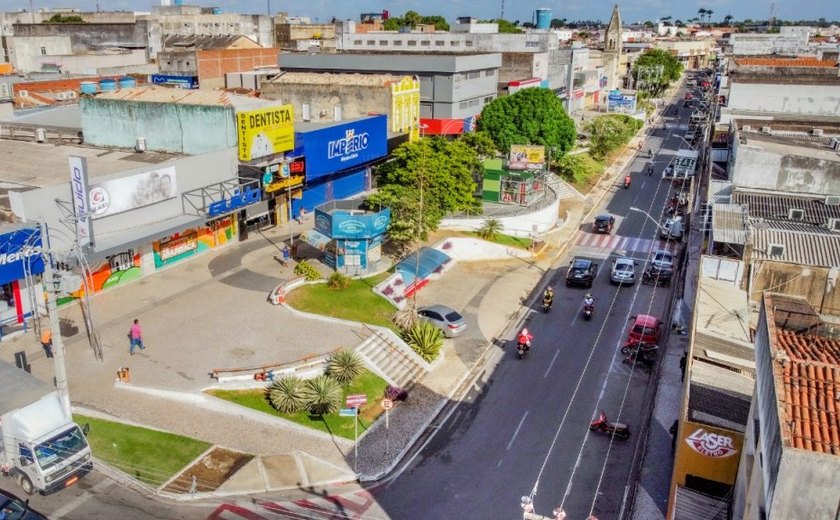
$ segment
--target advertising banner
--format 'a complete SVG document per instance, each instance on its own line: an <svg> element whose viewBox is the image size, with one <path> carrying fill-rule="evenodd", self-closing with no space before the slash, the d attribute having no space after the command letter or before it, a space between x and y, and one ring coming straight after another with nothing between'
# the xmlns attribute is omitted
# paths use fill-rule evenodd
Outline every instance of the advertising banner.
<svg viewBox="0 0 840 520"><path fill-rule="evenodd" d="M636 108L636 94L623 94L618 88L613 90L608 93L608 111L623 112L635 112Z"/></svg>
<svg viewBox="0 0 840 520"><path fill-rule="evenodd" d="M194 232L177 237L159 241L159 253L161 260L165 261L185 253L196 250L198 246L197 233Z"/></svg>
<svg viewBox="0 0 840 520"><path fill-rule="evenodd" d="M288 104L237 113L237 125L239 156L240 161L248 161L292 150L295 146L293 106Z"/></svg>
<svg viewBox="0 0 840 520"><path fill-rule="evenodd" d="M36 275L44 273L44 266L43 259L41 255L42 246L40 229L24 228L0 235L0 284L6 284L25 278L26 274Z"/></svg>
<svg viewBox="0 0 840 520"><path fill-rule="evenodd" d="M332 213L328 213L316 208L315 213L315 229L325 235L335 239L353 239L372 238L384 234L390 223L391 216L390 209L386 208L377 213L356 214L338 211Z"/></svg>
<svg viewBox="0 0 840 520"><path fill-rule="evenodd" d="M79 244L84 247L90 245L92 240L92 223L90 213L90 200L88 194L88 178L86 158L78 156L70 156L69 161L71 176L71 185L74 213L76 217L76 233Z"/></svg>
<svg viewBox="0 0 840 520"><path fill-rule="evenodd" d="M508 164L509 169L527 169L538 170L543 168L545 161L545 147L534 145L511 145Z"/></svg>
<svg viewBox="0 0 840 520"><path fill-rule="evenodd" d="M306 179L311 180L372 161L385 156L387 152L387 118L384 114L329 126L308 132L297 133L297 137L301 140L306 160Z"/></svg>
<svg viewBox="0 0 840 520"><path fill-rule="evenodd" d="M198 76L183 76L171 75L153 74L150 81L154 84L170 85L177 86L184 89L198 89Z"/></svg>
<svg viewBox="0 0 840 520"><path fill-rule="evenodd" d="M89 193L90 214L95 219L136 209L174 198L178 194L175 166L170 166L124 177L113 179L91 186Z"/></svg>

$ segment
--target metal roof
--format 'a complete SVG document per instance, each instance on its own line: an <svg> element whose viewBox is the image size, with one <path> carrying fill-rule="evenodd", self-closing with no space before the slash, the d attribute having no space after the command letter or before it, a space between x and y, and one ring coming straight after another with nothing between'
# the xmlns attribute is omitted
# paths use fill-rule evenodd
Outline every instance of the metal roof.
<svg viewBox="0 0 840 520"><path fill-rule="evenodd" d="M78 130L82 129L80 112L78 103L69 105L53 106L46 108L40 108L25 110L18 110L12 115L2 120L12 124L30 125L37 127L57 127Z"/></svg>
<svg viewBox="0 0 840 520"><path fill-rule="evenodd" d="M831 267L840 266L840 234L836 233L790 231L779 229L756 227L751 227L751 235L753 243L753 250L752 255L754 260L768 260L805 265ZM783 246L779 252L777 247L772 253L780 253L771 256L771 245L778 245Z"/></svg>
<svg viewBox="0 0 840 520"><path fill-rule="evenodd" d="M245 110L262 108L282 104L277 101L268 101L253 97L236 95L225 91L178 89L149 85L145 85L132 88L127 88L109 92L105 92L89 99L90 103L99 100L116 100L155 103L171 103L187 105L224 106Z"/></svg>
<svg viewBox="0 0 840 520"><path fill-rule="evenodd" d="M730 203L731 199L733 183L730 181L711 179L709 183L707 200L715 204L721 204Z"/></svg>
<svg viewBox="0 0 840 520"><path fill-rule="evenodd" d="M169 35L164 37L162 42L163 52L175 50L181 50L186 48L194 50L227 49L234 45L243 38L247 39L256 44L253 40L243 35Z"/></svg>
<svg viewBox="0 0 840 520"><path fill-rule="evenodd" d="M743 207L737 204L728 204L716 203L712 205L712 236L714 241L719 242L733 244L746 244L748 237L748 233L746 213Z"/></svg>
<svg viewBox="0 0 840 520"><path fill-rule="evenodd" d="M819 225L825 225L829 219L835 218L840 219L840 205L826 205L826 195L794 195L777 192L769 192L746 190L735 188L731 202L735 204L746 205L750 218L761 218L767 220L789 220L789 209L800 209L804 211L804 215L800 222L808 222Z"/></svg>
<svg viewBox="0 0 840 520"><path fill-rule="evenodd" d="M0 393L0 415L33 403L55 390L52 386L41 380L10 364L0 361L0 381L3 381L4 391Z"/></svg>
<svg viewBox="0 0 840 520"><path fill-rule="evenodd" d="M674 518L681 520L726 520L728 517L728 512L731 499L725 498L718 498L681 486L677 486L674 504Z"/></svg>

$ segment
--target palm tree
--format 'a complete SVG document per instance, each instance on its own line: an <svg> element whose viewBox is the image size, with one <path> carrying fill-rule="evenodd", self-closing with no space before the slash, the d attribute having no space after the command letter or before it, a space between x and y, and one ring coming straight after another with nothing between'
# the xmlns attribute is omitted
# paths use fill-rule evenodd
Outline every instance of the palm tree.
<svg viewBox="0 0 840 520"><path fill-rule="evenodd" d="M364 363L358 355L353 351L341 350L330 356L328 363L327 374L344 386L351 384L356 378L364 372L365 368Z"/></svg>
<svg viewBox="0 0 840 520"><path fill-rule="evenodd" d="M706 11L707 21L711 26L711 18L714 12L712 9L707 9Z"/></svg>
<svg viewBox="0 0 840 520"><path fill-rule="evenodd" d="M733 16L728 14L728 15L725 16L723 20L724 24L728 26L731 22L733 20Z"/></svg>
<svg viewBox="0 0 840 520"><path fill-rule="evenodd" d="M304 386L299 378L292 376L288 376L274 381L266 388L266 397L269 402L278 412L290 414L296 413L305 408L306 404L306 400L303 391Z"/></svg>
<svg viewBox="0 0 840 520"><path fill-rule="evenodd" d="M324 415L337 412L340 406L342 398L342 389L340 384L334 379L326 375L322 375L313 379L307 380L303 388L302 393L306 402L306 408L314 415Z"/></svg>
<svg viewBox="0 0 840 520"><path fill-rule="evenodd" d="M427 362L432 362L437 358L443 345L443 335L442 331L427 321L420 321L412 328L403 333L403 338L415 352Z"/></svg>
<svg viewBox="0 0 840 520"><path fill-rule="evenodd" d="M478 231L479 235L482 239L491 240L495 239L498 234L500 234L503 228L501 221L495 218L486 218L481 226Z"/></svg>
<svg viewBox="0 0 840 520"><path fill-rule="evenodd" d="M706 15L707 11L705 8L699 8L697 12L700 18L701 24L703 20L705 15Z"/></svg>

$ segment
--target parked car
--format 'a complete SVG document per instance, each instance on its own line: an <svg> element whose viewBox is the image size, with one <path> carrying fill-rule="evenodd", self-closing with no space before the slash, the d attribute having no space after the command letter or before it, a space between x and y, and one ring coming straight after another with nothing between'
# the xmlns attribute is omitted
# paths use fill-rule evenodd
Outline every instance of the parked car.
<svg viewBox="0 0 840 520"><path fill-rule="evenodd" d="M593 225L593 233L599 233L610 234L614 226L615 222L615 217L609 214L603 214L595 217Z"/></svg>
<svg viewBox="0 0 840 520"><path fill-rule="evenodd" d="M672 253L670 251L662 249L658 249L653 252L650 263L658 269L664 269L673 270L674 266L673 262L674 258Z"/></svg>
<svg viewBox="0 0 840 520"><path fill-rule="evenodd" d="M635 345L642 343L653 345L657 344L660 338L662 326L662 322L656 317L651 315L640 314L630 317L631 323L628 333L628 337L625 345Z"/></svg>
<svg viewBox="0 0 840 520"><path fill-rule="evenodd" d="M467 324L463 316L452 308L440 304L418 308L419 319L429 322L442 331L445 337L450 338L455 337L463 333L467 328Z"/></svg>
<svg viewBox="0 0 840 520"><path fill-rule="evenodd" d="M682 216L675 216L667 219L662 225L660 229L660 238L667 240L682 240L684 232L684 224Z"/></svg>
<svg viewBox="0 0 840 520"><path fill-rule="evenodd" d="M692 142L697 138L698 134L696 130L695 129L691 129L685 132L684 138L687 142L691 143Z"/></svg>
<svg viewBox="0 0 840 520"><path fill-rule="evenodd" d="M613 261L610 276L610 282L616 284L627 284L631 285L635 284L636 268L637 263L633 259L626 257L618 257Z"/></svg>
<svg viewBox="0 0 840 520"><path fill-rule="evenodd" d="M7 520L48 520L47 517L29 507L29 501L20 499L11 493L4 490L0 489L0 519Z"/></svg>
<svg viewBox="0 0 840 520"><path fill-rule="evenodd" d="M574 258L571 262L566 275L566 286L580 285L591 288L594 280L597 275L598 268L598 264L589 259L579 258Z"/></svg>

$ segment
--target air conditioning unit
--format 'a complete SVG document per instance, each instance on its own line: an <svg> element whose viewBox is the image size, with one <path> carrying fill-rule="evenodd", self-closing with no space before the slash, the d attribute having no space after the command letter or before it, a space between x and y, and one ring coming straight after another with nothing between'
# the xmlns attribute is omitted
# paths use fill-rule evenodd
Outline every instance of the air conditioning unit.
<svg viewBox="0 0 840 520"><path fill-rule="evenodd" d="M0 83L0 98L9 98L10 96L10 91L9 84L7 83Z"/></svg>
<svg viewBox="0 0 840 520"><path fill-rule="evenodd" d="M24 98L28 97L28 93L29 94L27 90L22 90L18 91L18 96Z"/></svg>
<svg viewBox="0 0 840 520"><path fill-rule="evenodd" d="M828 220L827 228L832 231L836 231L840 232L840 219L836 218L833 218Z"/></svg>
<svg viewBox="0 0 840 520"><path fill-rule="evenodd" d="M821 128L813 128L812 131L812 135L820 137L823 136L823 129Z"/></svg>
<svg viewBox="0 0 840 520"><path fill-rule="evenodd" d="M43 128L36 128L35 132L35 136L36 142L42 143L46 142L47 138L46 130Z"/></svg>
<svg viewBox="0 0 840 520"><path fill-rule="evenodd" d="M77 98L78 95L76 91L66 91L67 99L73 99Z"/></svg>
<svg viewBox="0 0 840 520"><path fill-rule="evenodd" d="M303 105L302 103L302 117L304 122L307 122L311 120L311 109L309 104L308 103L304 103Z"/></svg>
<svg viewBox="0 0 840 520"><path fill-rule="evenodd" d="M67 100L67 96L66 92L59 92L56 97L60 100Z"/></svg>
<svg viewBox="0 0 840 520"><path fill-rule="evenodd" d="M138 137L136 140L135 147L135 151L139 153L142 153L146 151L146 141L144 137Z"/></svg>
<svg viewBox="0 0 840 520"><path fill-rule="evenodd" d="M824 200L824 204L827 206L836 206L840 205L840 196L826 196Z"/></svg>
<svg viewBox="0 0 840 520"><path fill-rule="evenodd" d="M767 251L768 256L773 257L781 257L784 253L784 249L785 251L784 245L780 244L770 244Z"/></svg>
<svg viewBox="0 0 840 520"><path fill-rule="evenodd" d="M771 132L771 127L767 126L763 126L761 129L761 132L766 134L770 134Z"/></svg>
<svg viewBox="0 0 840 520"><path fill-rule="evenodd" d="M788 211L788 220L803 220L806 212L802 209L796 208L790 208Z"/></svg>

